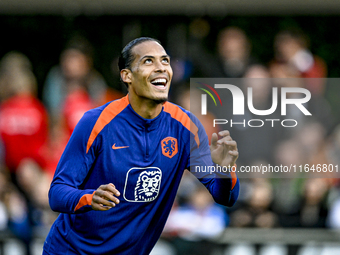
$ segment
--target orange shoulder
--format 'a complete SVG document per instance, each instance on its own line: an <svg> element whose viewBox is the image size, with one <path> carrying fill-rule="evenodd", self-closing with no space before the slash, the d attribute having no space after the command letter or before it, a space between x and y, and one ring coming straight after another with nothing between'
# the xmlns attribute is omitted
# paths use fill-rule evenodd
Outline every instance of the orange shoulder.
<svg viewBox="0 0 340 255"><path fill-rule="evenodd" d="M164 111L170 114L172 118L176 119L178 121L188 130L195 135L195 140L199 148L200 142L198 135L198 130L197 126L193 123L189 116L178 106L174 104L167 102L163 104L164 110Z"/></svg>
<svg viewBox="0 0 340 255"><path fill-rule="evenodd" d="M103 110L96 122L92 130L87 143L87 148L86 153L88 152L94 141L98 135L107 124L113 119L122 111L127 107L129 103L128 96L126 96L122 98L112 102Z"/></svg>

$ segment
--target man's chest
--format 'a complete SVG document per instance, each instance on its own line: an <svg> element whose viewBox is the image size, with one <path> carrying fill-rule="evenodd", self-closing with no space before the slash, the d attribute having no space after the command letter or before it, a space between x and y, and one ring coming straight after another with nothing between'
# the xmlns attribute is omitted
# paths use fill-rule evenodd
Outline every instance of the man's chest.
<svg viewBox="0 0 340 255"><path fill-rule="evenodd" d="M115 184L120 189L125 200L132 202L147 202L151 201L157 197L159 192L165 184L171 182L181 176L184 170L188 160L188 153L183 139L180 139L179 133L163 130L148 131L138 130L138 132L115 132L103 138L102 148L98 157L96 164L97 171L102 172L101 176Z"/></svg>

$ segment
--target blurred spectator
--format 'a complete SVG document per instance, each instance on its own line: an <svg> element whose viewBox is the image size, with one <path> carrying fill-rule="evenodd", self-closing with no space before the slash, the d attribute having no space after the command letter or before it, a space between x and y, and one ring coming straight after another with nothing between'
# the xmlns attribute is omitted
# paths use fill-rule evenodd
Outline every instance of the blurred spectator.
<svg viewBox="0 0 340 255"><path fill-rule="evenodd" d="M209 239L210 238L216 237L222 233L226 226L226 215L222 207L215 204L210 194L200 184L191 194L187 204L180 206L174 206L170 214L163 233L170 233L173 235L178 236L171 240L177 251L177 255L207 255L211 254L215 246Z"/></svg>
<svg viewBox="0 0 340 255"><path fill-rule="evenodd" d="M11 96L13 92L11 89L13 80L18 73L22 73L31 72L32 70L32 66L30 61L26 56L19 52L13 51L3 55L5 56L1 59L0 68L0 102L6 99Z"/></svg>
<svg viewBox="0 0 340 255"><path fill-rule="evenodd" d="M228 27L219 32L217 44L220 62L222 67L223 77L234 78L239 78L243 77L247 69L251 65L256 63L250 55L251 49L251 44L246 35L244 31L239 28L235 27Z"/></svg>
<svg viewBox="0 0 340 255"><path fill-rule="evenodd" d="M273 180L274 193L273 210L279 215L279 224L283 227L297 227L299 224L296 217L299 211L299 206L303 182L304 184L303 174L291 172L276 174L278 178ZM307 155L299 141L295 139L289 139L279 143L275 149L275 166L288 166L293 165L299 166L307 162Z"/></svg>
<svg viewBox="0 0 340 255"><path fill-rule="evenodd" d="M278 165L288 166L293 165L298 165L296 166L303 164L307 161L308 155L306 151L304 149L300 141L296 140L295 137L294 138L280 142L276 147L275 150L275 163ZM295 177L292 173L291 175L287 175L286 177Z"/></svg>
<svg viewBox="0 0 340 255"><path fill-rule="evenodd" d="M291 87L303 87L309 90L312 96L310 101L304 104L304 105L313 116L316 119L326 127L329 128L332 124L333 120L329 104L324 97L324 93L326 86L327 68L325 62L320 57L313 55L309 49L309 38L300 30L296 28L281 31L277 35L274 42L275 58L270 65L271 74L273 78L290 78L288 79L274 79L275 85ZM288 106L287 115L304 122L305 116L293 105ZM290 98L298 97L300 96L290 92Z"/></svg>
<svg viewBox="0 0 340 255"><path fill-rule="evenodd" d="M43 154L43 149L48 137L48 118L46 110L42 103L35 96L37 86L35 77L30 71L26 70L27 71L19 71L8 80L8 89L10 97L0 105L0 133L5 152L5 161L7 166L13 174L16 170L21 161L26 158L32 158L42 166L46 163Z"/></svg>
<svg viewBox="0 0 340 255"><path fill-rule="evenodd" d="M11 66L3 69L15 71L15 74L10 71L6 72L7 98L0 106L0 133L4 149L6 167L9 169L12 177L12 182L17 186L9 185L4 196L4 202L6 206L8 214L8 222L10 230L20 239L25 243L26 254L30 254L30 244L32 239L32 235L34 204L31 198L32 192L31 188L39 186L37 182L42 171L35 175L28 174L21 176L21 167L28 159L41 168L45 167L46 163L44 152L48 137L48 117L47 112L44 106L36 97L37 85L35 77L29 68L23 68L22 61L11 61ZM10 52L5 59L15 59L21 54L16 53L12 56ZM47 199L47 189L46 192L39 194ZM18 59L27 59L22 56Z"/></svg>
<svg viewBox="0 0 340 255"><path fill-rule="evenodd" d="M280 225L284 227L300 227L321 228L326 226L326 221L328 209L327 206L327 197L329 188L331 183L331 179L314 178L318 176L321 177L332 177L325 173L321 173L311 170L300 172L298 170L286 174L283 178L275 180L275 193L274 208L279 216ZM303 126L295 135L292 139L280 143L276 150L276 165L291 166L299 168L304 167L306 163L311 169L319 164L327 163L322 151L325 132L322 126L316 122Z"/></svg>
<svg viewBox="0 0 340 255"><path fill-rule="evenodd" d="M243 202L246 203L238 209L233 212L230 216L230 225L233 227L248 227L269 228L278 227L278 217L273 211L271 207L273 202L273 189L271 184L267 179L261 178L259 179L251 179L252 183L250 186L250 194L247 200Z"/></svg>
<svg viewBox="0 0 340 255"><path fill-rule="evenodd" d="M297 199L297 204L296 202L295 207L290 210L281 211L277 211L279 216L281 225L284 227L297 228L297 227L308 228L325 228L328 211L327 199L329 188L329 183L330 183L327 179L317 178L308 178L304 179L299 179L300 183L299 186L302 187L301 192L297 186L295 195Z"/></svg>
<svg viewBox="0 0 340 255"><path fill-rule="evenodd" d="M319 57L312 54L309 49L309 41L306 35L300 29L289 29L279 32L276 37L274 43L275 55L275 59L272 66L274 77L278 77L280 69L288 73L295 73L298 77L305 78L325 78L327 75L327 68L325 62ZM314 95L323 95L325 87L324 79L308 79L305 85L308 90Z"/></svg>
<svg viewBox="0 0 340 255"><path fill-rule="evenodd" d="M309 116L306 117L305 113L300 110L295 104L286 104L285 107L286 114L281 116L285 119L291 119L295 120L298 124L295 128L285 128L283 129L286 140L287 139L291 138L299 128L303 127L308 118L312 118ZM280 77L280 79L273 79L274 86L278 87L279 89L286 88L301 88L305 85L304 80L297 77ZM306 96L302 93L298 92L290 92L286 94L286 99L297 99ZM313 98L307 102L303 104L303 107L307 109L310 113L311 104ZM280 109L282 113L282 106L281 104ZM281 97L281 94L278 95Z"/></svg>
<svg viewBox="0 0 340 255"><path fill-rule="evenodd" d="M252 103L253 101L253 106L257 109L259 109L264 110L266 105L264 104L268 104L268 101L273 101L271 100L272 90L272 85L270 79L270 74L268 69L264 66L259 64L255 64L247 68L243 77L244 79L245 77L245 84L244 84L246 88L252 88L253 94Z"/></svg>
<svg viewBox="0 0 340 255"><path fill-rule="evenodd" d="M61 156L65 148L69 138L69 134L66 129L64 125L61 124L64 124L60 122L52 125L50 125L49 139L45 150L44 153L46 160L46 165L44 169L48 174L50 178L49 184L51 181L58 163Z"/></svg>
<svg viewBox="0 0 340 255"><path fill-rule="evenodd" d="M251 43L243 30L237 27L227 27L219 32L217 40L217 55L213 56L203 51L203 47L193 46L199 49L192 53L193 71L195 77L232 78L239 78L243 77L245 72L249 66L258 63L251 55Z"/></svg>
<svg viewBox="0 0 340 255"><path fill-rule="evenodd" d="M304 124L296 133L294 137L300 144L302 148L306 155L306 162L312 165L321 164L326 164L330 163L327 157L325 148L326 146L326 130L324 126L320 123L314 120L310 120Z"/></svg>
<svg viewBox="0 0 340 255"><path fill-rule="evenodd" d="M93 67L93 48L85 38L76 37L71 40L62 53L60 59L60 65L52 68L48 74L44 87L43 96L44 103L47 105L53 119L60 117L60 108L69 92L75 90L75 88L84 88L89 94L91 99L94 103L96 105L102 104L106 96L107 86L103 78Z"/></svg>
<svg viewBox="0 0 340 255"><path fill-rule="evenodd" d="M0 231L4 231L8 230L12 232L13 235L23 242L26 254L31 254L31 249L30 245L32 238L32 232L29 208L28 204L25 198L21 192L14 186L11 180L9 173L5 167L1 166L0 169ZM2 248L1 245L0 243L0 248ZM47 192L45 195L47 196Z"/></svg>
<svg viewBox="0 0 340 255"><path fill-rule="evenodd" d="M6 190L4 200L7 209L8 219L8 227L11 232L24 243L25 250L25 254L28 255L32 254L31 251L31 244L33 236L33 231L32 224L30 216L30 210L25 198L24 197L21 192L19 192L15 186L9 185Z"/></svg>
<svg viewBox="0 0 340 255"><path fill-rule="evenodd" d="M246 123L243 125L239 124L235 125L229 129L233 138L237 141L239 150L241 151L238 163L238 166L244 165L248 165L257 160L262 159L269 163L273 163L273 147L279 142L282 137L282 128L280 124L273 124L265 119L280 119L279 110L277 110L270 115L260 116L251 112L248 107L245 107L245 115L230 115L235 123ZM267 110L271 108L273 104L272 79L271 81L268 69L262 65L257 64L249 67L246 71L240 87L244 92L244 94L249 96L247 90L251 89L252 93L252 105L257 110ZM248 121L253 119L262 120L263 126L259 127L255 127L262 124L258 121L254 122L248 125Z"/></svg>
<svg viewBox="0 0 340 255"><path fill-rule="evenodd" d="M328 212L327 203L327 194L329 189L329 185L327 180L319 178L311 178L306 180L304 187L302 199L299 205L299 227L310 228L322 228L326 227L326 220Z"/></svg>
<svg viewBox="0 0 340 255"><path fill-rule="evenodd" d="M328 131L333 124L333 118L329 104L323 95L318 95L311 93L311 97L306 103L301 104L311 115L307 115L300 109L294 104L289 104L285 105L286 111L285 119L292 119L296 120L298 124L296 128L290 130L286 129L283 131L286 131L285 137L289 138L293 136L295 132L305 125L307 125L310 120L318 122L322 124L324 128ZM271 67L271 73L275 72L275 76L273 80L273 85L279 89L284 87L287 88L305 88L309 81L319 81L322 79L306 79L300 78L294 70L290 67L284 64L274 64L276 65ZM286 99L294 99L303 98L307 96L303 93L299 92L290 92L286 94ZM321 84L314 87L321 88Z"/></svg>
<svg viewBox="0 0 340 255"><path fill-rule="evenodd" d="M71 135L76 125L81 118L85 112L91 109L95 106L91 99L89 95L84 88L74 88L74 90L69 92L61 106L62 116L67 132L68 136L72 136Z"/></svg>
<svg viewBox="0 0 340 255"><path fill-rule="evenodd" d="M18 168L17 175L17 181L21 189L24 193L27 200L28 200L28 204L31 215L30 215L33 226L50 226L53 222L57 213L52 212L49 206L48 197L49 185L51 181L51 177L34 161L30 159L24 159L20 164Z"/></svg>

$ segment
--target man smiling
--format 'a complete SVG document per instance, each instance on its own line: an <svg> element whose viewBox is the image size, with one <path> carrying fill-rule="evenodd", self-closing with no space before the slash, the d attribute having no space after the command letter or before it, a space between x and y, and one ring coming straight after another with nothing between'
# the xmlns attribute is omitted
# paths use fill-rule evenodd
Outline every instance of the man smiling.
<svg viewBox="0 0 340 255"><path fill-rule="evenodd" d="M161 104L168 100L168 94L173 73L170 64L170 58L166 53L163 47L157 42L153 40L148 40L140 43L131 49L131 53L134 59L131 64L131 66L125 66L121 57L119 67L121 71L121 80L128 86L129 96L129 101L132 102L133 108L138 114L144 118L151 119L157 116L161 112L163 105Z"/></svg>
<svg viewBox="0 0 340 255"><path fill-rule="evenodd" d="M142 37L132 41L123 49L119 62L121 80L128 86L128 95L122 98L87 112L77 125L61 158L51 185L49 196L51 208L61 213L53 225L45 242L43 254L53 255L76 254L141 254L149 254L161 233L171 208L184 170L199 165L211 166L215 163L224 166L234 165L238 155L237 146L227 131L220 132L221 139L214 133L210 149L207 136L198 119L182 108L167 101L172 75L169 57L159 42L155 39ZM238 197L239 182L235 174L227 173L221 176L198 177L211 193L216 202L231 207Z"/></svg>

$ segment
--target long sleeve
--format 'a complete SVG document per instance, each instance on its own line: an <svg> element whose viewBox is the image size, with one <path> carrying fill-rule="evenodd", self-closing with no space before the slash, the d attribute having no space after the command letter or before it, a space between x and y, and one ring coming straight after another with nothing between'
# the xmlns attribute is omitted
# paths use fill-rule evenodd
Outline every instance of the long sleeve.
<svg viewBox="0 0 340 255"><path fill-rule="evenodd" d="M216 165L212 162L209 144L207 135L202 125L196 117L192 115L191 118L194 124L197 128L197 133L192 135L193 136L190 140L190 159L188 164L188 168L209 191L216 202L222 205L229 206L233 206L237 200L239 193L240 186L238 178L235 172L228 171L226 172L221 171L217 173L218 172L211 172L210 169L217 169ZM198 136L198 139L195 139L194 136ZM196 143L199 141L199 144Z"/></svg>
<svg viewBox="0 0 340 255"><path fill-rule="evenodd" d="M233 183L233 177L229 177L230 178L217 178L219 177L211 178L207 179L207 178L200 179L201 183L204 184L211 194L214 199L216 203L230 207L234 205L237 200L239 194L239 190L240 186L239 181L237 177L234 177L235 178Z"/></svg>
<svg viewBox="0 0 340 255"><path fill-rule="evenodd" d="M83 188L86 178L91 170L91 166L93 163L95 158L94 145L87 153L87 141L96 118L92 114L86 113L76 127L67 145L59 162L53 179L51 185L49 193L49 202L52 210L65 213L79 213L91 210L92 193L94 193L95 189L85 189Z"/></svg>

